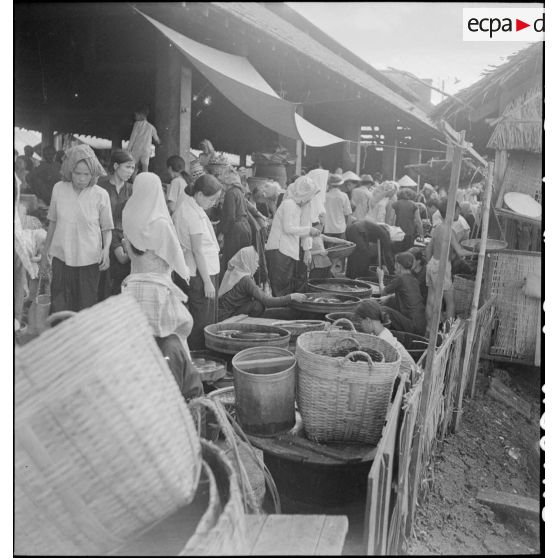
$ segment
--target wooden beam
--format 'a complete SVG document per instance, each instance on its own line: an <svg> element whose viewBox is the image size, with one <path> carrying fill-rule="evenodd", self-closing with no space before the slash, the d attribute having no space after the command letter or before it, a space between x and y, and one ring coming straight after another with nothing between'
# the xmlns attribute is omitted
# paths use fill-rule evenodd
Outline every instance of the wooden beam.
<svg viewBox="0 0 558 558"><path fill-rule="evenodd" d="M478 491L476 499L480 502L493 508L511 513L518 516L533 520L540 519L541 510L540 509L540 501L535 499L489 489Z"/></svg>
<svg viewBox="0 0 558 558"><path fill-rule="evenodd" d="M484 194L484 198L481 239L477 267L473 296L469 326L466 339L466 344L461 379L461 384L458 396L457 409L457 414L455 424L455 431L459 431L461 423L463 395L465 391L467 379L469 378L469 369L471 361L473 345L475 338L478 309L481 288L483 277L484 266L489 225L491 198L492 192L494 164L489 162L487 184ZM471 393L471 397L474 397L477 372L476 367L473 374Z"/></svg>
<svg viewBox="0 0 558 558"><path fill-rule="evenodd" d="M191 68L183 64L181 65L180 88L180 117L179 140L179 153L186 161L191 145L191 110L192 88L192 73Z"/></svg>

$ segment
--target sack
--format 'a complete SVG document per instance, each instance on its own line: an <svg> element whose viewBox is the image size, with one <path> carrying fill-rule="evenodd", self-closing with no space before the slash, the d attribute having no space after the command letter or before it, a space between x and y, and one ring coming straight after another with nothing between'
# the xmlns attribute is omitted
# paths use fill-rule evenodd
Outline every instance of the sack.
<svg viewBox="0 0 558 558"><path fill-rule="evenodd" d="M542 295L541 294L541 285L542 283L541 276L536 273L532 272L527 275L522 289L526 297L534 298L540 300Z"/></svg>

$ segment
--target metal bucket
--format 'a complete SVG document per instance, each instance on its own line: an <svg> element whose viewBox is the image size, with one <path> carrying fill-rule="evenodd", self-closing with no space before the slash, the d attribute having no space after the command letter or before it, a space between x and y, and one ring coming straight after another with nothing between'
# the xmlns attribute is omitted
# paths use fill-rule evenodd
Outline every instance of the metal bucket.
<svg viewBox="0 0 558 558"><path fill-rule="evenodd" d="M290 430L295 424L295 391L296 379L295 375L296 359L292 352L285 349L273 347L256 347L243 350L233 357L232 361L236 401L236 410L238 419L245 432L257 436L273 436L278 433Z"/></svg>

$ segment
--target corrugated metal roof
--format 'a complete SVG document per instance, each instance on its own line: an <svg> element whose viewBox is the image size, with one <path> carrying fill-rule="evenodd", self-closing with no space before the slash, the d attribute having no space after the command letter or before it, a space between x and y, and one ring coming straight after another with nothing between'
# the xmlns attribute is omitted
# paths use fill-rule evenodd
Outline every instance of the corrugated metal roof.
<svg viewBox="0 0 558 558"><path fill-rule="evenodd" d="M211 2L213 7L258 29L274 39L296 50L307 57L363 88L432 129L438 130L425 112L340 56L334 53L323 45L290 23L281 18L260 4L255 2L240 3L236 2Z"/></svg>

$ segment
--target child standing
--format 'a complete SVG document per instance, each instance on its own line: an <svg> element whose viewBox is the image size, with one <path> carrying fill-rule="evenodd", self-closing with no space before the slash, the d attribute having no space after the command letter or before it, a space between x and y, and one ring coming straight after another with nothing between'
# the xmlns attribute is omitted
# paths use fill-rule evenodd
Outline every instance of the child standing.
<svg viewBox="0 0 558 558"><path fill-rule="evenodd" d="M146 106L136 111L134 115L135 121L130 138L127 150L132 153L138 172L148 172L149 160L151 153L151 145L153 140L157 146L161 145L156 129L152 124L147 121L147 117L149 113L149 110Z"/></svg>

